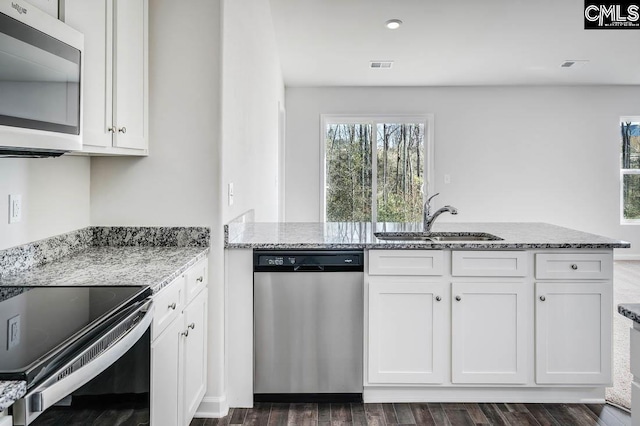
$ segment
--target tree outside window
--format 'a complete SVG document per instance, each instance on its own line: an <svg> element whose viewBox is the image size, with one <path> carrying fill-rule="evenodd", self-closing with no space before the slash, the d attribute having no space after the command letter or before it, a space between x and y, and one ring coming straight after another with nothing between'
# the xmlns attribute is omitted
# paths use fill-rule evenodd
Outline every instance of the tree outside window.
<svg viewBox="0 0 640 426"><path fill-rule="evenodd" d="M640 117L621 117L620 123L621 145L621 183L622 219L622 223L636 223L640 222Z"/></svg>
<svg viewBox="0 0 640 426"><path fill-rule="evenodd" d="M408 222L419 222L422 216L425 183L430 181L427 177L430 171L429 140L427 130L428 116L406 117L350 118L337 116L331 116L323 118L323 167L324 173L323 208L324 218L329 222L353 221Z"/></svg>

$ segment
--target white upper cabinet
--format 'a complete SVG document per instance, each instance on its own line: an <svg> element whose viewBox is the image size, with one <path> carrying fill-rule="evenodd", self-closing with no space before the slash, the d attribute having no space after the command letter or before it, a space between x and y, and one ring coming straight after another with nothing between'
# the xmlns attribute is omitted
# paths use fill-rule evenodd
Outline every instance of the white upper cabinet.
<svg viewBox="0 0 640 426"><path fill-rule="evenodd" d="M148 155L148 0L62 0L62 15L67 24L85 34L84 81L83 153L115 155Z"/></svg>

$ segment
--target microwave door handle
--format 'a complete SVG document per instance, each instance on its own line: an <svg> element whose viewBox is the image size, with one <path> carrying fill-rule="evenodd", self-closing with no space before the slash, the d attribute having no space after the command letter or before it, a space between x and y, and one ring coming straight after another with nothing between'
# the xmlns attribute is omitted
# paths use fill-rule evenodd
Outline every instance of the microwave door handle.
<svg viewBox="0 0 640 426"><path fill-rule="evenodd" d="M26 426L39 416L42 412L90 381L104 371L136 344L150 326L153 316L153 303L150 299L114 326L110 327L98 338L87 349L50 375L49 379L29 392L14 405L14 425ZM143 315L136 324L101 353L76 370L69 373L65 372L86 356L90 357L96 346L114 330L132 320L141 314Z"/></svg>

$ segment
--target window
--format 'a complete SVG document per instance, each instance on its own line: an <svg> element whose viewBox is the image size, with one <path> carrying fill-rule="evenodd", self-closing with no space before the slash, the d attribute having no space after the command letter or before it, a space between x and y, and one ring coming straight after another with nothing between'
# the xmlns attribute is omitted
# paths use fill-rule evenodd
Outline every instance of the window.
<svg viewBox="0 0 640 426"><path fill-rule="evenodd" d="M640 117L621 117L620 121L621 141L621 209L622 223L640 223Z"/></svg>
<svg viewBox="0 0 640 426"><path fill-rule="evenodd" d="M353 117L324 115L322 119L321 147L322 151L321 184L321 217L327 222L357 221L368 222L417 222L422 220L425 182L428 189L431 182L433 151L432 146L433 116L403 116Z"/></svg>

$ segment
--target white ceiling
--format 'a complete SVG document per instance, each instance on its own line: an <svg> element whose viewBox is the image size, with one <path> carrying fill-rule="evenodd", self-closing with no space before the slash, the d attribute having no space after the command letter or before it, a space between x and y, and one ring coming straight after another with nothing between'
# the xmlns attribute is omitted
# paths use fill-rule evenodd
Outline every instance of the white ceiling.
<svg viewBox="0 0 640 426"><path fill-rule="evenodd" d="M583 84L640 84L640 30L583 30L584 0L270 0L276 36L286 86L405 86ZM392 69L371 70L368 63L373 60L394 60ZM584 67L560 68L561 63L571 59L590 60ZM404 23L398 30L388 30L383 23L392 18L401 19Z"/></svg>

